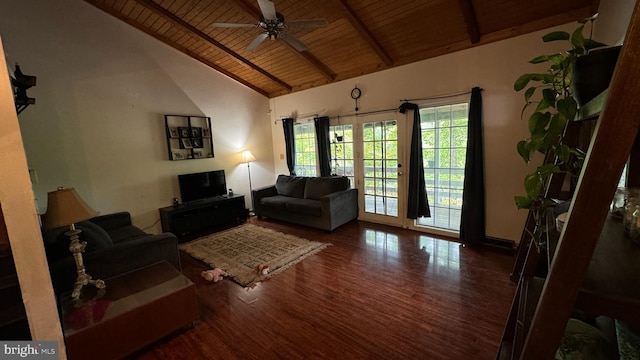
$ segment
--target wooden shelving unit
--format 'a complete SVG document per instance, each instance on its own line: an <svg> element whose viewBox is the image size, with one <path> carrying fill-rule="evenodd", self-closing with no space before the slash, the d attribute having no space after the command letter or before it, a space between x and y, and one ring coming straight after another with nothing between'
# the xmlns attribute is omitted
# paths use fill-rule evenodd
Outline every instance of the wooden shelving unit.
<svg viewBox="0 0 640 360"><path fill-rule="evenodd" d="M605 315L640 326L640 247L624 236L622 222L609 216L609 207L625 164L629 162L628 186L640 186L640 144L638 133L640 127L640 27L640 1L637 0L613 79L608 90L582 109L580 117L598 119L585 161L572 198L565 226L556 243L551 238L549 270L545 280L532 277L536 255L529 249L517 257L520 261L518 286L497 359L545 360L553 358L560 343L567 322L574 310L580 310L590 316ZM535 308L529 322L528 310Z"/></svg>
<svg viewBox="0 0 640 360"><path fill-rule="evenodd" d="M633 244L629 238L624 235L621 221L609 216L603 228L601 235L586 273L576 301L576 308L589 313L596 313L629 322L640 324L640 246Z"/></svg>

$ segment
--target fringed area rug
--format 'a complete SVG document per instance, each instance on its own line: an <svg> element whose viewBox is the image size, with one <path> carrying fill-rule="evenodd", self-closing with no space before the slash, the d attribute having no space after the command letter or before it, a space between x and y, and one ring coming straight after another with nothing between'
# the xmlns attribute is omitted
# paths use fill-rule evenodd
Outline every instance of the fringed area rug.
<svg viewBox="0 0 640 360"><path fill-rule="evenodd" d="M234 228L205 236L179 246L179 248L197 259L204 261L213 268L217 267L225 270L234 281L245 287L251 287L265 278L283 271L304 259L326 248L329 244L311 241L251 224L245 224ZM259 264L269 264L269 272L265 275L260 274L257 268Z"/></svg>

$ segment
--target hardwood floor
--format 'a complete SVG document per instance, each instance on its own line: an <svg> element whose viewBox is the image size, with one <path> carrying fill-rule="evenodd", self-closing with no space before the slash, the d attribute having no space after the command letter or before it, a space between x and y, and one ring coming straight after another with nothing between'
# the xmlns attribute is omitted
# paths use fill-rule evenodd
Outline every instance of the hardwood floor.
<svg viewBox="0 0 640 360"><path fill-rule="evenodd" d="M185 254L181 254L183 273L197 285L202 320L193 327L174 335L133 356L140 359L450 359L495 359L515 287L508 279L514 259L513 255L490 249L471 249L453 241L439 240L417 232L376 224L355 221L338 228L332 233L290 225L280 222L251 218L249 222L313 240L331 243L330 247L250 289L245 289L228 279L217 283L206 282L199 275L207 266Z"/></svg>

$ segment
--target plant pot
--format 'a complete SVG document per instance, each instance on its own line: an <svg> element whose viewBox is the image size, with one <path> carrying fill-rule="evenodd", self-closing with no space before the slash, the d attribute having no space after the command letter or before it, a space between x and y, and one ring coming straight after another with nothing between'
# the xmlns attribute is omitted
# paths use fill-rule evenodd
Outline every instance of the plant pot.
<svg viewBox="0 0 640 360"><path fill-rule="evenodd" d="M604 48L592 50L587 54L576 59L573 69L572 80L572 95L580 107L587 103L608 88L612 76L614 71L621 48L621 46Z"/></svg>

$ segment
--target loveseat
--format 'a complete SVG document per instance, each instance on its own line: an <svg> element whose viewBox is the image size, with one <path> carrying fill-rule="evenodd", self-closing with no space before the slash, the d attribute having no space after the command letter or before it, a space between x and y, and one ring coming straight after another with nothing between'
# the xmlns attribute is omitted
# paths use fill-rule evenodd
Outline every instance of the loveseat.
<svg viewBox="0 0 640 360"><path fill-rule="evenodd" d="M83 257L87 273L95 279L104 279L162 261L166 261L180 271L181 269L177 237L171 233L166 233L155 235L146 233L132 224L130 214L125 211L101 216L75 224L76 229L82 230L79 236L81 242L86 240L87 244ZM64 234L69 227L63 227L43 232L46 253L53 286L55 293L59 295L72 289L76 278L76 266L72 255L69 251L69 237Z"/></svg>
<svg viewBox="0 0 640 360"><path fill-rule="evenodd" d="M349 178L342 176L320 177L303 177L279 175L274 185L252 190L254 209L256 216L276 219L330 231L358 217L358 190L350 187Z"/></svg>

